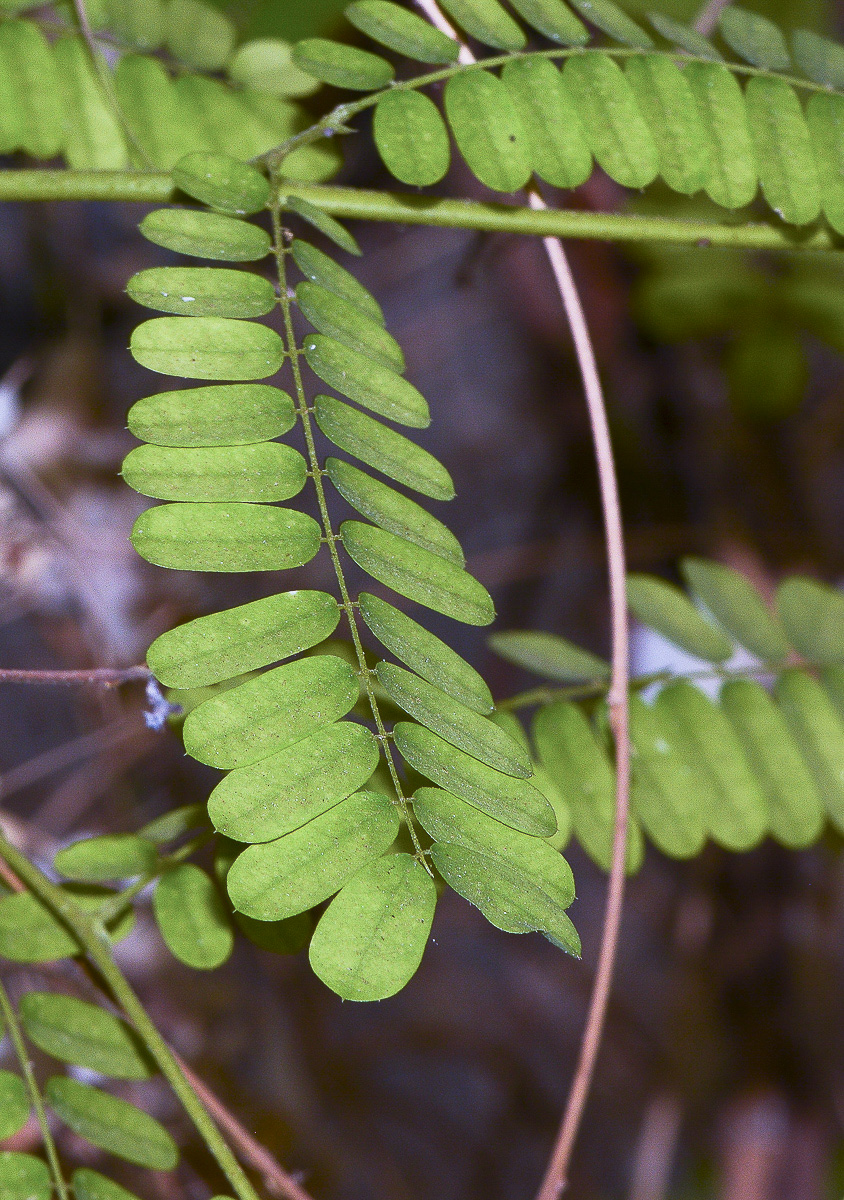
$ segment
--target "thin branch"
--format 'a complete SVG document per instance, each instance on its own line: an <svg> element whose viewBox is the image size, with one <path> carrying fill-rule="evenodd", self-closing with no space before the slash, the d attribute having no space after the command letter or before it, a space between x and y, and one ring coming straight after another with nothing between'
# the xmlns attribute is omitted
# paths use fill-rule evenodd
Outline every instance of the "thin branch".
<svg viewBox="0 0 844 1200"><path fill-rule="evenodd" d="M145 681L150 678L150 670L144 666L135 666L126 668L101 668L74 670L36 670L5 668L0 668L0 683L48 685L64 685L89 684L110 687L133 681Z"/></svg>

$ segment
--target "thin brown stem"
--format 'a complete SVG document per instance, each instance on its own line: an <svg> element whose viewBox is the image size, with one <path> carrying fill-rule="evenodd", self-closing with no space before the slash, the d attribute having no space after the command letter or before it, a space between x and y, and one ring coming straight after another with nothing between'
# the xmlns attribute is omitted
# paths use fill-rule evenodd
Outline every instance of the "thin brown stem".
<svg viewBox="0 0 844 1200"><path fill-rule="evenodd" d="M134 666L126 668L101 668L74 670L39 670L0 668L0 683L47 685L65 685L90 684L111 687L124 683L136 681L145 681L150 678L150 670L144 666Z"/></svg>

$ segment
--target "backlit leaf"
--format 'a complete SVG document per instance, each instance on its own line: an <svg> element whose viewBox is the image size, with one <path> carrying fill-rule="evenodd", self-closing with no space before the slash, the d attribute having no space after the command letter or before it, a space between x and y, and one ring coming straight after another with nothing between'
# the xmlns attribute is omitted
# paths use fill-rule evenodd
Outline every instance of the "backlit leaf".
<svg viewBox="0 0 844 1200"><path fill-rule="evenodd" d="M412 767L443 788L506 825L538 837L550 836L556 829L556 821L552 808L540 791L527 781L503 774L457 749L428 729L410 722L399 722L394 729L395 746Z"/></svg>
<svg viewBox="0 0 844 1200"><path fill-rule="evenodd" d="M464 556L458 541L443 523L426 512L420 505L344 461L329 457L325 462L325 468L333 484L350 505L372 522L406 540L463 567Z"/></svg>
<svg viewBox="0 0 844 1200"><path fill-rule="evenodd" d="M399 483L434 499L447 500L454 498L454 485L448 472L434 456L396 431L333 397L318 395L315 399L315 418L320 429L333 444Z"/></svg>
<svg viewBox="0 0 844 1200"><path fill-rule="evenodd" d="M44 1052L61 1061L115 1078L141 1080L153 1074L155 1067L140 1038L128 1024L101 1007L64 994L32 991L22 996L19 1005L20 1018L28 1038Z"/></svg>
<svg viewBox="0 0 844 1200"><path fill-rule="evenodd" d="M55 869L67 878L92 882L104 882L127 879L148 874L154 870L157 862L157 853L154 845L144 838L133 834L117 834L83 839L58 852L54 860Z"/></svg>
<svg viewBox="0 0 844 1200"><path fill-rule="evenodd" d="M73 1172L72 1179L73 1192L76 1200L139 1200L136 1196L112 1180L96 1171L86 1168L79 1168Z"/></svg>
<svg viewBox="0 0 844 1200"><path fill-rule="evenodd" d="M375 670L379 682L395 704L423 725L432 730L450 744L503 773L520 778L529 778L533 772L529 755L505 732L487 718L481 716L411 672L388 662L381 662Z"/></svg>
<svg viewBox="0 0 844 1200"><path fill-rule="evenodd" d="M356 0L344 9L344 16L358 29L373 39L402 55L422 62L434 64L457 62L460 47L454 40L433 27L428 21L388 0Z"/></svg>
<svg viewBox="0 0 844 1200"><path fill-rule="evenodd" d="M800 103L793 89L784 80L754 76L747 84L745 95L749 127L754 144L756 161L763 193L770 206L788 223L803 225L816 219L820 210L820 184L809 132Z"/></svg>
<svg viewBox="0 0 844 1200"><path fill-rule="evenodd" d="M505 64L501 78L511 96L527 138L528 158L533 171L539 178L556 187L569 188L576 187L588 178L592 169L592 157L579 119L559 71L548 59L517 59Z"/></svg>
<svg viewBox="0 0 844 1200"><path fill-rule="evenodd" d="M680 590L664 581L651 576L632 574L627 579L627 596L629 607L636 618L688 653L709 662L721 662L730 658L733 652L732 644L726 636L705 620Z"/></svg>
<svg viewBox="0 0 844 1200"><path fill-rule="evenodd" d="M23 1080L17 1075L7 1070L0 1069L0 1139L10 1138L19 1132L27 1123L31 1106L28 1092ZM0 1193L5 1197L6 1191L3 1185L2 1172L0 1167Z"/></svg>
<svg viewBox="0 0 844 1200"><path fill-rule="evenodd" d="M164 35L167 48L177 60L203 71L215 71L225 66L234 50L236 35L234 27L226 15L212 5L201 0L169 0L164 17Z"/></svg>
<svg viewBox="0 0 844 1200"><path fill-rule="evenodd" d="M715 562L696 558L684 558L681 563L681 571L689 589L701 600L723 628L742 645L764 661L779 662L788 655L789 647L781 627L771 614L756 589L738 572Z"/></svg>
<svg viewBox="0 0 844 1200"><path fill-rule="evenodd" d="M387 169L400 181L413 186L428 186L442 180L449 168L451 155L448 133L437 106L423 92L407 90L387 93L376 105L373 122L373 134L376 146Z"/></svg>
<svg viewBox="0 0 844 1200"><path fill-rule="evenodd" d="M127 284L127 292L135 301L149 308L181 315L250 318L268 314L276 305L275 291L269 280L253 273L224 268L186 267L148 268L134 275Z"/></svg>
<svg viewBox="0 0 844 1200"><path fill-rule="evenodd" d="M149 648L146 661L156 678L171 688L192 688L206 685L266 666L318 644L333 633L339 621L340 610L333 596L321 591L299 590L275 595L199 618L162 634Z"/></svg>
<svg viewBox="0 0 844 1200"><path fill-rule="evenodd" d="M247 766L282 750L346 715L358 700L360 691L358 677L348 664L334 655L318 655L278 667L209 699L188 714L183 729L185 749L197 760L222 769Z"/></svg>
<svg viewBox="0 0 844 1200"><path fill-rule="evenodd" d="M607 662L561 637L544 631L502 631L489 636L488 643L491 649L502 658L540 676L559 682L594 682L610 678L610 668Z"/></svg>
<svg viewBox="0 0 844 1200"><path fill-rule="evenodd" d="M31 1155L19 1152L0 1150L0 1193L4 1200L50 1200L52 1193L52 1178L47 1163Z"/></svg>
<svg viewBox="0 0 844 1200"><path fill-rule="evenodd" d="M718 27L726 42L735 53L755 66L772 70L787 71L791 65L789 53L780 29L768 18L730 4L721 11L718 18Z"/></svg>
<svg viewBox="0 0 844 1200"><path fill-rule="evenodd" d="M281 197L280 202L282 208L294 212L346 252L358 256L362 253L356 240L341 223L312 204L295 196Z"/></svg>
<svg viewBox="0 0 844 1200"><path fill-rule="evenodd" d="M106 0L105 24L119 35L119 39L138 49L151 50L157 49L162 44L164 33L164 16L165 6L163 0ZM90 23L92 21L91 4L86 6Z"/></svg>
<svg viewBox="0 0 844 1200"><path fill-rule="evenodd" d="M159 881L153 894L153 911L157 925L168 948L178 960L195 969L214 969L226 961L232 952L234 939L231 924L223 900L209 876L193 863L182 863L166 872Z"/></svg>
<svg viewBox="0 0 844 1200"><path fill-rule="evenodd" d="M487 625L495 619L495 610L488 592L473 576L455 564L379 528L356 521L344 521L340 527L340 535L345 549L356 563L376 579L405 597L452 618L473 625Z"/></svg>
<svg viewBox="0 0 844 1200"><path fill-rule="evenodd" d="M64 113L64 155L70 167L77 170L123 170L129 165L129 156L124 135L116 116L106 100L89 52L82 38L59 38L54 46L53 55L60 89L61 103Z"/></svg>
<svg viewBox="0 0 844 1200"><path fill-rule="evenodd" d="M324 253L305 241L297 238L292 243L290 249L291 255L299 269L307 278L355 305L366 315L383 326L384 318L380 306L374 296L349 272Z"/></svg>
<svg viewBox="0 0 844 1200"><path fill-rule="evenodd" d="M137 519L132 534L132 542L139 554L150 562L173 569L236 572L258 570L279 570L303 565L315 556L320 546L320 527L311 517L297 511L268 506L247 504L177 504L162 505L148 510Z"/></svg>
<svg viewBox="0 0 844 1200"><path fill-rule="evenodd" d="M405 369L404 356L398 344L380 323L364 314L353 303L310 281L303 281L296 288L296 300L304 316L320 333L325 334L353 350L373 359L384 367L400 373Z"/></svg>
<svg viewBox="0 0 844 1200"><path fill-rule="evenodd" d="M708 183L710 172L710 150L707 132L699 116L693 95L682 71L668 58L658 53L629 58L624 73L657 146L660 175L673 190L690 195L696 193Z"/></svg>
<svg viewBox="0 0 844 1200"><path fill-rule="evenodd" d="M528 24L552 41L568 46L585 45L590 39L590 34L582 23L570 10L562 0L511 0L511 5Z"/></svg>
<svg viewBox="0 0 844 1200"><path fill-rule="evenodd" d="M791 644L810 662L829 663L844 660L844 595L836 589L809 579L797 577L785 580L778 589L776 598L777 610Z"/></svg>
<svg viewBox="0 0 844 1200"><path fill-rule="evenodd" d="M44 1092L46 1101L60 1119L76 1134L97 1147L135 1164L155 1170L173 1170L178 1162L178 1151L172 1138L156 1120L130 1103L76 1080L60 1076L55 1076L48 1080Z"/></svg>
<svg viewBox="0 0 844 1200"><path fill-rule="evenodd" d="M697 768L684 756L682 736L670 714L648 706L637 696L630 696L630 733L633 752L633 780L631 799L633 811L644 829L660 850L671 857L684 858L692 857L701 851L707 832L705 818L697 797Z"/></svg>
<svg viewBox="0 0 844 1200"><path fill-rule="evenodd" d="M806 118L811 137L820 186L823 212L833 229L839 234L844 234L844 98L838 95L814 94L807 105Z"/></svg>
<svg viewBox="0 0 844 1200"><path fill-rule="evenodd" d="M59 101L59 83L52 50L38 26L30 21L12 19L0 23L0 51L4 71L10 78L21 117L20 132L22 149L36 158L47 159L55 157L61 151L63 139L63 115Z"/></svg>
<svg viewBox="0 0 844 1200"><path fill-rule="evenodd" d="M320 903L335 893L361 868L387 851L398 834L400 823L396 808L387 796L373 792L358 792L302 827L273 842L248 847L235 861L228 873L227 886L232 902L240 912L261 921L272 921L295 915Z"/></svg>
<svg viewBox="0 0 844 1200"><path fill-rule="evenodd" d="M402 853L383 857L364 867L342 889L323 914L312 939L309 956L313 970L326 985L345 999L361 1001L384 999L400 990L414 974L420 963L429 935L436 903L436 887L424 867L409 855Z"/></svg>
<svg viewBox="0 0 844 1200"><path fill-rule="evenodd" d="M727 68L716 63L691 63L684 65L683 74L697 102L700 117L709 137L711 153L710 173L705 192L718 204L729 209L741 208L753 199L758 187L755 154L749 130L744 95L734 76Z"/></svg>
<svg viewBox="0 0 844 1200"><path fill-rule="evenodd" d="M236 841L251 842L268 842L294 830L333 807L362 786L374 771L379 759L378 743L368 729L356 723L339 722L325 728L303 741L254 765L231 772L217 786L209 799L209 815L217 830Z"/></svg>
<svg viewBox="0 0 844 1200"><path fill-rule="evenodd" d="M370 52L323 38L308 38L294 44L292 55L294 64L309 75L333 86L352 90L373 91L387 86L394 77L393 67L387 60Z"/></svg>
<svg viewBox="0 0 844 1200"><path fill-rule="evenodd" d="M824 822L823 804L810 773L782 713L763 686L749 680L735 680L725 684L720 693L720 702L741 743L756 780L765 795L768 807L768 823L772 836L790 848L801 848L811 844L817 839Z"/></svg>
<svg viewBox="0 0 844 1200"><path fill-rule="evenodd" d="M141 440L161 446L194 447L222 445L233 446L263 442L282 435L291 429L296 419L293 401L287 393L266 384L231 384L170 391L150 396L136 402L129 411L127 422L132 433Z"/></svg>
<svg viewBox="0 0 844 1200"><path fill-rule="evenodd" d="M515 105L504 83L487 71L466 71L449 79L445 87L444 102L447 118L459 149L471 170L484 185L498 192L514 192L523 187L531 173L530 146Z"/></svg>
<svg viewBox="0 0 844 1200"><path fill-rule="evenodd" d="M240 45L227 67L229 77L236 82L257 90L281 97L302 97L311 95L321 87L319 81L299 70L292 62L292 46L279 38L256 38Z"/></svg>
<svg viewBox="0 0 844 1200"><path fill-rule="evenodd" d="M224 213L240 216L257 212L265 208L269 200L270 190L268 180L251 164L240 162L224 154L206 153L191 153L179 160L172 173L175 183L190 196Z"/></svg>
<svg viewBox="0 0 844 1200"><path fill-rule="evenodd" d="M184 448L141 446L132 451L123 462L122 475L128 485L144 495L162 500L200 502L274 502L288 499L298 494L306 484L307 470L305 460L297 449L274 442L263 442L240 447Z"/></svg>
<svg viewBox="0 0 844 1200"><path fill-rule="evenodd" d="M144 237L156 244L185 255L222 261L254 261L264 257L270 252L270 235L258 226L216 213L171 208L155 210L145 217L139 227Z"/></svg>
<svg viewBox="0 0 844 1200"><path fill-rule="evenodd" d="M450 647L410 618L380 598L364 592L359 595L360 613L367 626L378 640L401 661L429 682L476 712L487 715L493 710L492 696L483 678Z"/></svg>
<svg viewBox="0 0 844 1200"><path fill-rule="evenodd" d="M242 380L263 379L276 373L281 365L283 357L282 340L276 332L260 324L230 319L209 317L172 317L152 318L136 327L131 335L130 348L136 360L144 366L160 373L198 379L225 379Z"/></svg>
<svg viewBox="0 0 844 1200"><path fill-rule="evenodd" d="M157 170L170 171L180 159L194 148L195 140L182 120L175 88L163 64L156 59L141 54L124 54L119 60L114 75L114 86L118 102L134 138Z"/></svg>
<svg viewBox="0 0 844 1200"><path fill-rule="evenodd" d="M562 77L582 124L587 143L599 165L616 181L626 187L644 187L655 178L659 168L657 147L641 113L629 84L617 64L605 55L596 54L570 56L564 67Z"/></svg>
<svg viewBox="0 0 844 1200"><path fill-rule="evenodd" d="M808 766L827 812L839 831L844 832L844 723L824 688L814 679L803 671L791 669L781 675L775 686L774 695Z"/></svg>
<svg viewBox="0 0 844 1200"><path fill-rule="evenodd" d="M387 367L337 341L322 334L310 334L303 340L304 355L310 367L319 378L343 395L377 413L401 424L415 428L426 428L430 423L430 415L427 403L416 388Z"/></svg>
<svg viewBox="0 0 844 1200"><path fill-rule="evenodd" d="M441 7L472 37L493 48L509 51L517 51L525 48L527 41L523 31L497 0L442 0Z"/></svg>

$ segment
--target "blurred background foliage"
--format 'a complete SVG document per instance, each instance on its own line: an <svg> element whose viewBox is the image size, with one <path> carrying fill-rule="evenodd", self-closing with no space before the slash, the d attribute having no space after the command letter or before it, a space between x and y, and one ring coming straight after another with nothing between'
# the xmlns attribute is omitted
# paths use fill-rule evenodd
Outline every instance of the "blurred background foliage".
<svg viewBox="0 0 844 1200"><path fill-rule="evenodd" d="M605 878L574 849L578 899L571 913L584 939L584 962L567 960L541 937L502 935L453 895L441 905L423 967L403 994L378 1006L343 1004L314 979L302 956L275 956L244 942L226 968L207 976L170 959L142 905L137 929L118 949L123 965L172 1043L320 1200L524 1200L533 1194L555 1129L580 1038L603 909ZM709 847L694 863L672 863L651 850L630 888L606 1040L568 1194L578 1200L840 1200L844 1185L844 875L840 840L832 837L800 854L768 844L744 856ZM844 270L840 259L576 244L570 248L607 386L632 568L675 578L680 554L705 554L744 570L765 592L791 570L841 584L844 575ZM138 312L123 291L134 270L172 260L139 238L140 206L43 203L0 208L0 660L5 666L67 668L139 662L152 638L177 622L276 590L273 578L193 576L153 568L133 555L127 533L144 502L118 480L119 461L131 446L124 415L151 382L125 351ZM459 493L448 515L475 572L494 593L502 628L546 628L605 654L607 617L603 542L588 423L556 293L537 241L457 231L358 226L365 257L348 263L379 299L435 416L424 443L452 469ZM45 865L57 849L85 833L128 831L175 806L205 799L215 774L185 757L175 733L145 728L142 691L1 688L2 809L22 843ZM147 1200L202 1199L224 1188L165 1088L154 1080L125 1090L187 1142L188 1151L176 1177L107 1167ZM245 36L345 35L340 0L219 0ZM755 0L747 5L791 28L804 26L842 36L842 11L828 0ZM534 682L487 651L482 631L467 631L457 648L482 669L500 698ZM346 137L341 183L378 189L392 186L365 136ZM563 203L600 210L627 203L615 185L598 174ZM3 966L13 989L77 986L68 975ZM630 204L676 214L702 208L654 190ZM438 191L480 197L480 185L457 164ZM320 556L285 586L326 586L328 569ZM63 1151L89 1166L103 1166L92 1147L70 1137ZM691 0L663 0L663 9L681 18L695 14ZM637 666L663 666L639 638ZM38 1138L31 1127L14 1142L22 1150ZM330 90L308 101L315 109L334 100Z"/></svg>

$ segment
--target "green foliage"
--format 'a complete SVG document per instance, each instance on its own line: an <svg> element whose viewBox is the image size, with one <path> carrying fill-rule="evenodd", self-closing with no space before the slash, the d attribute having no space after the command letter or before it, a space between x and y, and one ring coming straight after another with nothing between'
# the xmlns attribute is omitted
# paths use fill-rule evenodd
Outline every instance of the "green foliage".
<svg viewBox="0 0 844 1200"><path fill-rule="evenodd" d="M0 1152L0 1186L3 1196L9 1200L49 1200L52 1190L52 1182L49 1169L43 1161L28 1154L8 1150Z"/></svg>
<svg viewBox="0 0 844 1200"><path fill-rule="evenodd" d="M148 1078L153 1072L153 1067L138 1036L126 1023L98 1006L69 996L46 992L28 992L20 999L19 1014L22 1026L29 1039L44 1052L61 1061L91 1070L110 1077L135 1080Z"/></svg>
<svg viewBox="0 0 844 1200"><path fill-rule="evenodd" d="M172 1170L178 1162L178 1152L174 1141L160 1123L130 1103L94 1087L63 1076L53 1076L46 1084L45 1097L51 1109L75 1134L99 1148L137 1165L156 1170Z"/></svg>
<svg viewBox="0 0 844 1200"><path fill-rule="evenodd" d="M31 1104L23 1081L18 1075L6 1070L0 1070L0 1138L4 1139L14 1136L25 1126L29 1117Z"/></svg>

